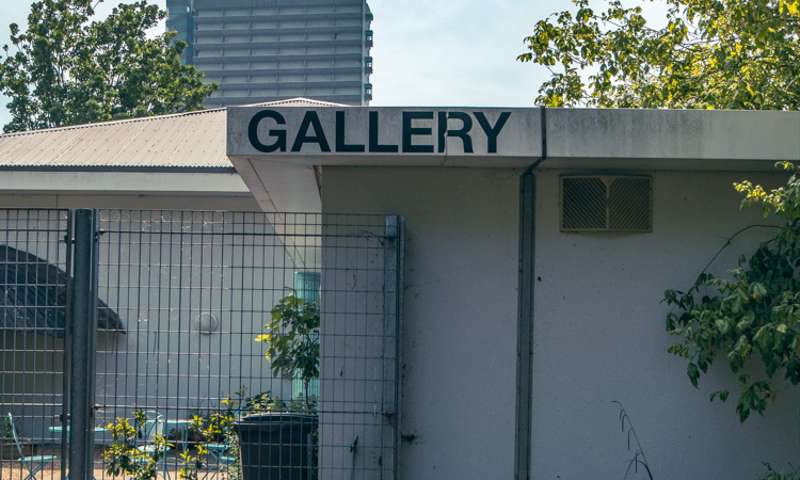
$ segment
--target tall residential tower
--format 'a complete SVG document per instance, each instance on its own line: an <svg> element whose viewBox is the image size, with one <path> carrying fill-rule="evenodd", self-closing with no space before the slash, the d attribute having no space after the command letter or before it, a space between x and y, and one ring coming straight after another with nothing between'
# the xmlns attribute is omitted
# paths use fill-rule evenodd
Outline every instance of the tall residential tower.
<svg viewBox="0 0 800 480"><path fill-rule="evenodd" d="M296 97L303 97L355 105L367 105L373 96L369 79L372 69L371 49L373 38L370 26L373 17L366 0L166 0L169 13L166 29L178 31L178 38L188 43L183 62L193 64L205 73L207 79L219 84L219 90L205 102L210 106L222 106L253 103Z"/></svg>

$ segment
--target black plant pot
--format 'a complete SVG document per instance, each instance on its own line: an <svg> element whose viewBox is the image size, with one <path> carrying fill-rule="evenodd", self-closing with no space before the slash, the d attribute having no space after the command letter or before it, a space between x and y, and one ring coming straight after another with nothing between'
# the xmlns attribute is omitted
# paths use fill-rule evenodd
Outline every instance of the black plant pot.
<svg viewBox="0 0 800 480"><path fill-rule="evenodd" d="M317 448L318 416L286 413L267 413L247 416L236 422L234 427L239 437L242 474L242 480L317 480Z"/></svg>

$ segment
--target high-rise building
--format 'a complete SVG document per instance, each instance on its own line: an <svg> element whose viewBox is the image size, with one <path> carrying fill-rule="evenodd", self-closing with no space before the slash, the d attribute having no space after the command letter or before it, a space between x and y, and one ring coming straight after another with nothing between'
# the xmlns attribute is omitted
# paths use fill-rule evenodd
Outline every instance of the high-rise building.
<svg viewBox="0 0 800 480"><path fill-rule="evenodd" d="M370 28L373 17L366 0L167 0L168 12L167 29L179 32L177 38L188 42L183 61L198 67L209 81L219 83L219 89L206 102L209 107L252 103L296 97L303 97L355 105L367 105L373 96L369 79L372 69L371 49L374 37Z"/></svg>

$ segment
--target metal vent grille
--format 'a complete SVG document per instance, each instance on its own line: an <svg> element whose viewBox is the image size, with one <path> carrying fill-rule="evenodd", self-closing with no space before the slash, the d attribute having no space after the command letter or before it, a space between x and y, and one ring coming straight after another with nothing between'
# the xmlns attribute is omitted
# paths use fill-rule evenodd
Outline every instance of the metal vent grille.
<svg viewBox="0 0 800 480"><path fill-rule="evenodd" d="M562 230L591 230L606 229L607 224L606 213L607 186L600 177L577 177L573 178L563 178L562 183Z"/></svg>
<svg viewBox="0 0 800 480"><path fill-rule="evenodd" d="M563 176L561 180L561 230L573 232L590 231L615 232L648 232L652 230L652 178L648 176Z"/></svg>

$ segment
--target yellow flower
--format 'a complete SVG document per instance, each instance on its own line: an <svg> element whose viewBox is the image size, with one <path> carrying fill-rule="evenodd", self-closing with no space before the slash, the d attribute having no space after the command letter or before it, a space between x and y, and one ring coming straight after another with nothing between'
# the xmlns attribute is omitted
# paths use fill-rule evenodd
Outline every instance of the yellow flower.
<svg viewBox="0 0 800 480"><path fill-rule="evenodd" d="M261 334L256 336L255 339L256 342L271 342L272 338L272 334L271 333L267 333L265 334Z"/></svg>
<svg viewBox="0 0 800 480"><path fill-rule="evenodd" d="M779 162L778 165L785 170L790 171L788 170L793 170L795 167L793 163L788 161L782 161L784 162Z"/></svg>

